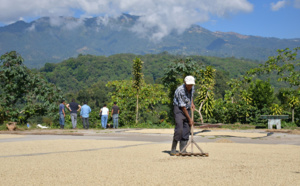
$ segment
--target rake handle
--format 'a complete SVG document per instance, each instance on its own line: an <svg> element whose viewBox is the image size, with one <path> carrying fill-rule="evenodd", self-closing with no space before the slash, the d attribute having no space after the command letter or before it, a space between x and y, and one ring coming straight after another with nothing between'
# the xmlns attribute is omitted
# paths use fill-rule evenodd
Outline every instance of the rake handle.
<svg viewBox="0 0 300 186"><path fill-rule="evenodd" d="M194 124L191 126L191 142L193 142L194 129L194 125L193 127ZM193 123L194 121L194 111L192 108L191 112L192 118ZM193 154L193 143L191 143L191 151Z"/></svg>

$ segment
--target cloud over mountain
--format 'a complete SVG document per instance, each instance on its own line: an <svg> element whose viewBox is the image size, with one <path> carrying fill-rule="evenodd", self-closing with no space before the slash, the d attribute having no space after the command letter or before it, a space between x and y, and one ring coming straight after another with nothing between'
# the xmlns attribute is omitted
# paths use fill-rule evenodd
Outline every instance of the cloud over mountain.
<svg viewBox="0 0 300 186"><path fill-rule="evenodd" d="M152 40L156 41L161 39L173 31L181 33L193 24L206 22L213 16L226 17L241 12L251 12L253 9L253 5L246 0L217 0L213 1L209 0L188 0L184 1L180 0L166 0L162 1L144 0L128 0L124 1L120 0L54 0L50 1L46 0L41 0L37 1L31 0L18 0L14 1L8 0L2 0L0 11L0 22L5 23L13 22L20 19L26 20L38 17L49 16L49 17L70 16L90 17L107 15L115 17L119 16L123 13L128 13L134 15L140 16L139 20L132 29L132 31L137 33L141 36L150 38ZM82 22L74 22L74 25L67 25L66 27L71 28L75 27ZM60 19L51 20L53 24L62 24Z"/></svg>

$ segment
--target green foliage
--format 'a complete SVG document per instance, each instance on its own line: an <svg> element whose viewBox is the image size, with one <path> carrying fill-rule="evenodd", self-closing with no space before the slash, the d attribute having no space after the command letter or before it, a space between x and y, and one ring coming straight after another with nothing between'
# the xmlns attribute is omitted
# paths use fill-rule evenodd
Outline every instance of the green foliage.
<svg viewBox="0 0 300 186"><path fill-rule="evenodd" d="M229 102L229 101L233 103L242 100L247 102L251 101L249 99L250 94L247 92L245 92L245 89L248 89L249 85L249 84L252 80L253 79L246 76L242 76L242 77L236 79L232 79L229 81L227 83L230 88L230 90L226 90L225 93L225 100Z"/></svg>
<svg viewBox="0 0 300 186"><path fill-rule="evenodd" d="M213 91L215 83L215 72L216 70L210 66L208 66L204 69L201 69L199 74L198 77L197 87L195 101L194 100L195 104L199 106L199 110L195 110L199 113L201 122L203 124L202 111L206 117L207 118L208 118L212 117L213 113L214 101L214 93Z"/></svg>
<svg viewBox="0 0 300 186"><path fill-rule="evenodd" d="M195 61L190 58L186 58L185 60L181 59L173 62L169 64L165 71L162 81L165 86L168 87L171 93L170 99L172 100L174 92L178 86L184 82L184 78L189 75L191 75L195 77L197 82L198 75L199 77L200 75L200 70L204 68L203 67L201 63Z"/></svg>
<svg viewBox="0 0 300 186"><path fill-rule="evenodd" d="M42 117L42 122L48 126L52 127L53 123L54 122L52 117L47 116L43 116L45 117Z"/></svg>
<svg viewBox="0 0 300 186"><path fill-rule="evenodd" d="M230 79L229 78L229 72L224 71L220 70L216 70L215 79L215 84L214 89L215 99L224 98L225 94L225 91L229 89L229 85L228 87L227 83Z"/></svg>
<svg viewBox="0 0 300 186"><path fill-rule="evenodd" d="M154 116L158 122L158 123L162 122L167 119L167 114L165 110L159 110L160 105L168 103L167 94L163 89L163 86L158 84L144 84L140 89L140 99L141 101L139 105L140 111L139 116L141 121L147 122L150 114L153 118ZM119 122L121 126L132 126L135 120L135 112L136 106L135 108L136 98L136 91L131 84L134 82L128 80L116 81L108 82L107 86L113 88L113 91L108 94L111 96L111 100L117 102L120 110Z"/></svg>
<svg viewBox="0 0 300 186"><path fill-rule="evenodd" d="M170 110L174 109L173 108L173 105L174 93L177 88L179 85L184 83L184 78L189 75L190 75L194 76L196 80L196 85L198 80L200 81L201 74L203 67L201 63L195 61L190 58L186 58L185 60L181 59L176 61L174 61L167 66L169 67L165 69L165 73L163 78L162 79L164 86L168 88L169 95L168 96L171 104L170 105Z"/></svg>
<svg viewBox="0 0 300 186"><path fill-rule="evenodd" d="M139 58L143 61L143 70L144 78L146 83L162 83L162 78L164 75L164 69L169 69L168 66L171 61L179 61L180 56L171 55L165 52L166 53L141 55L125 54L118 54L107 57L103 56L85 55L80 55L76 58L70 58L60 63L56 64L47 63L45 67L40 69L40 70L47 80L52 83L61 88L68 101L72 98L76 98L79 91L84 90L86 91L92 87L98 86L102 86L101 93L100 99L109 92L101 84L95 85L95 83L100 82L105 85L108 81L121 80L129 80L132 76L132 59ZM229 78L236 77L244 73L251 68L255 67L256 63L252 61L241 60L234 58L222 58L198 56L191 56L192 59L207 66L211 66L216 69L216 76L215 93L217 98L224 96L227 86L226 82ZM92 98L91 97L90 101L94 102L97 101ZM99 102L105 102L106 98ZM182 83L182 80L178 85Z"/></svg>
<svg viewBox="0 0 300 186"><path fill-rule="evenodd" d="M139 107L139 95L141 87L143 83L143 75L142 71L143 67L143 63L140 58L135 58L137 59L133 60L133 68L132 72L133 76L133 87L136 91L136 124L138 123Z"/></svg>
<svg viewBox="0 0 300 186"><path fill-rule="evenodd" d="M296 123L292 122L290 122L282 121L281 123L281 127L284 129L296 129L297 127Z"/></svg>
<svg viewBox="0 0 300 186"><path fill-rule="evenodd" d="M299 98L298 89L281 89L277 95L280 105L274 100L274 90L270 85L273 81L267 82L260 80L253 81L252 77L242 76L249 68L254 67L255 63L234 58L223 58L196 56L178 60L178 56L172 56L167 53L156 54L150 54L139 56L131 54L120 54L107 57L103 56L80 55L76 58L71 58L58 64L47 63L40 71L47 78L48 82L38 75L39 71L28 69L22 65L23 61L17 54L12 58L11 63L12 78L7 84L7 88L3 87L5 81L0 82L1 86L0 90L1 96L9 95L0 101L9 100L12 104L17 97L14 106L15 110L8 112L1 103L0 112L0 118L8 120L8 113L15 114L12 120L23 122L37 115L45 116L44 124L58 123L57 112L57 104L52 105L53 110L43 109L41 105L47 104L48 97L41 92L46 86L49 90L47 95L51 95L51 89L58 89L49 83L54 83L62 88L63 92L55 91L60 96L64 95L69 101L74 98L82 104L87 99L95 115L91 114L91 126L98 127L101 122L97 112L105 102L110 107L113 101L122 102L120 125L133 127L137 92L133 87L133 81L128 81L132 77L134 65L131 61L135 58L134 62L140 63L140 70L137 75L144 75L145 82L142 80L139 104L140 109L138 126L162 126L169 121L171 110L167 109L166 103L172 103L175 89L183 82L183 78L187 75L192 75L196 77L196 85L195 104L199 107L203 101L203 110L204 118L224 123L247 123L266 124L265 120L258 119L260 115L265 114L279 113L291 115L295 115L295 123L299 125L300 111L298 102ZM119 82L112 86L105 86L108 81ZM3 79L4 70L6 66L2 65L0 74ZM297 75L297 59L293 62L295 69L294 71ZM67 116L66 120L67 126L71 127L71 121ZM30 79L31 85L23 86ZM224 95L225 100L214 100L214 97L222 99ZM153 83L164 83L164 87ZM16 73L24 78L18 79ZM287 75L287 66L283 75ZM7 61L7 56L0 61ZM170 91L164 91L165 87ZM53 102L49 99L49 105ZM39 121L44 120L43 116ZM169 61L174 61L171 65ZM229 81L233 77L237 78ZM81 123L79 118L79 128ZM294 78L286 78L291 80Z"/></svg>
<svg viewBox="0 0 300 186"><path fill-rule="evenodd" d="M300 74L299 67L296 66L300 66L300 61L297 57L297 53L300 48L300 47L297 47L292 50L288 48L279 50L277 50L278 54L277 56L270 56L268 60L258 68L251 69L248 73L250 75L275 72L280 76L277 81L283 81L287 82L292 86L299 86L300 84Z"/></svg>
<svg viewBox="0 0 300 186"><path fill-rule="evenodd" d="M253 82L250 83L250 86L248 90L251 97L252 102L251 105L256 107L259 109L261 109L265 107L271 107L272 104L275 98L274 95L274 90L271 86L269 82L265 82L261 80L256 80L255 83Z"/></svg>
<svg viewBox="0 0 300 186"><path fill-rule="evenodd" d="M272 104L271 108L270 106L271 114L274 115L282 115L283 111L283 110L282 106L281 106L277 104Z"/></svg>
<svg viewBox="0 0 300 186"><path fill-rule="evenodd" d="M48 114L53 116L57 108L57 104L62 98L60 91L55 85L49 83L38 74L32 72L23 65L23 58L18 54L14 51L1 55L0 78L0 85L2 89L2 93L0 96L0 109L1 115L0 122L1 124L5 120L17 121L21 123L25 123L31 116L36 115L46 115Z"/></svg>
<svg viewBox="0 0 300 186"><path fill-rule="evenodd" d="M135 58L135 60L133 60L132 75L133 73L133 86L137 91L138 93L142 85L143 80L143 76L144 76L142 72L143 67L143 63L140 58Z"/></svg>
<svg viewBox="0 0 300 186"><path fill-rule="evenodd" d="M298 88L298 90L293 89L289 88L290 89L280 89L279 94L278 92L278 97L281 102L282 106L284 107L292 110L292 122L295 122L295 118L294 113L296 108L299 107L300 107L300 88Z"/></svg>
<svg viewBox="0 0 300 186"><path fill-rule="evenodd" d="M257 125L260 124L266 124L266 121L261 119L260 118L261 115L269 115L271 111L270 110L269 108L265 107L261 108L263 109L258 109L257 107L249 105L245 102L241 100L237 102L234 103L230 102L221 100L223 99L218 99L215 104L214 106L213 113L214 117L217 121L222 123L231 124L238 122L243 123L241 124L249 123Z"/></svg>

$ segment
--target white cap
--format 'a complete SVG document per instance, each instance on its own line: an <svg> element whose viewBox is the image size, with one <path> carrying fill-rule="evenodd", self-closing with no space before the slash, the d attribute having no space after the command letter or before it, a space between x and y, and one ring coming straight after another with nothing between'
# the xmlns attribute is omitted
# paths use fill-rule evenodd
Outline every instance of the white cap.
<svg viewBox="0 0 300 186"><path fill-rule="evenodd" d="M185 84L190 85L195 85L195 78L192 76L186 76L184 80L185 82Z"/></svg>

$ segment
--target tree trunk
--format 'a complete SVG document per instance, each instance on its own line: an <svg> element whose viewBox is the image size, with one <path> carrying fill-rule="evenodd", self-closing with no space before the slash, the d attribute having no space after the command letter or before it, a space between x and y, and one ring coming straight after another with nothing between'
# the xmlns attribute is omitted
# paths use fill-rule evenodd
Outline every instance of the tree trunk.
<svg viewBox="0 0 300 186"><path fill-rule="evenodd" d="M205 98L201 103L198 111L197 112L199 113L201 122L203 125L203 118L201 112L204 102L208 99L208 90L206 93L206 97Z"/></svg>
<svg viewBox="0 0 300 186"><path fill-rule="evenodd" d="M136 113L136 125L138 122L138 102L139 94L137 94L137 100Z"/></svg>
<svg viewBox="0 0 300 186"><path fill-rule="evenodd" d="M203 122L203 118L201 112L199 112L200 116L201 124L205 123Z"/></svg>
<svg viewBox="0 0 300 186"><path fill-rule="evenodd" d="M294 124L294 108L292 108L292 121Z"/></svg>

